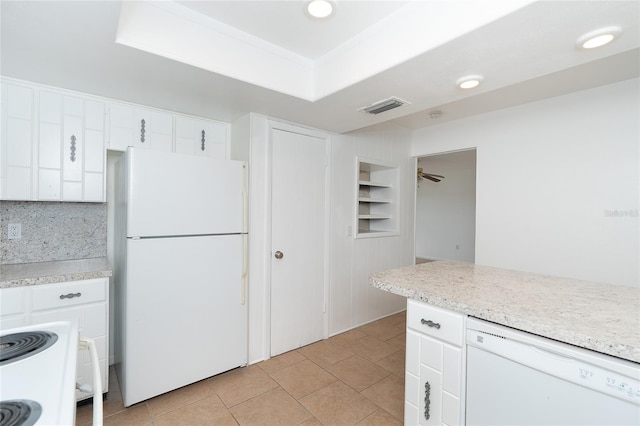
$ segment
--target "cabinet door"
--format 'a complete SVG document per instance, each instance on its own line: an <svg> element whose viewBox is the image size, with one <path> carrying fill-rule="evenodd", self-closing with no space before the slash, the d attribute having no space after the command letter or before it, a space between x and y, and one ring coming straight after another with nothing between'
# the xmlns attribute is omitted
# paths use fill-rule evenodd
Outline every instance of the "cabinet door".
<svg viewBox="0 0 640 426"><path fill-rule="evenodd" d="M197 141L197 129L196 131L197 124L195 119L189 117L179 116L175 116L175 153L194 155L196 151Z"/></svg>
<svg viewBox="0 0 640 426"><path fill-rule="evenodd" d="M135 108L134 113L134 135L133 146L139 148L168 152L172 152L173 130L173 117L171 114L149 109Z"/></svg>
<svg viewBox="0 0 640 426"><path fill-rule="evenodd" d="M218 159L227 159L227 141L228 125L226 124L211 121L197 120L196 125L198 141L196 151L196 155L211 157Z"/></svg>
<svg viewBox="0 0 640 426"><path fill-rule="evenodd" d="M409 300L407 307L406 361L405 384L405 424L413 424L430 425L434 424L451 425L464 424L464 363L463 348L465 319L462 315L446 310Z"/></svg>
<svg viewBox="0 0 640 426"><path fill-rule="evenodd" d="M39 92L38 183L38 200L87 201L104 201L104 104L94 101L43 90Z"/></svg>
<svg viewBox="0 0 640 426"><path fill-rule="evenodd" d="M24 288L20 287L18 288L12 288L0 289L0 330L3 330L27 325L26 306L26 293Z"/></svg>
<svg viewBox="0 0 640 426"><path fill-rule="evenodd" d="M84 144L85 158L83 175L84 185L83 201L105 201L105 145L104 135L105 121L105 105L100 102L85 100L84 121Z"/></svg>
<svg viewBox="0 0 640 426"><path fill-rule="evenodd" d="M0 199L7 200L32 200L32 188L33 184L32 175L33 133L32 135L34 104L34 90L31 88L2 82L1 129L2 133L0 139Z"/></svg>
<svg viewBox="0 0 640 426"><path fill-rule="evenodd" d="M63 188L62 199L65 201L82 201L83 196L82 185L83 177L84 145L83 122L83 100L67 96L64 96L63 105L63 136L62 140L63 152Z"/></svg>
<svg viewBox="0 0 640 426"><path fill-rule="evenodd" d="M127 146L134 146L134 107L125 104L111 103L109 106L109 127L108 148L113 150L126 151Z"/></svg>
<svg viewBox="0 0 640 426"><path fill-rule="evenodd" d="M420 340L420 394L419 398L420 408L419 412L421 425L441 425L442 380L443 342L423 335Z"/></svg>
<svg viewBox="0 0 640 426"><path fill-rule="evenodd" d="M441 384L442 380L442 373L426 365L421 365L420 370L420 390L419 399L420 407L419 411L420 421L419 425L442 425L441 409L442 401L442 388Z"/></svg>
<svg viewBox="0 0 640 426"><path fill-rule="evenodd" d="M182 116L175 116L176 133L175 144L175 152L186 154L204 156L220 159L227 159L227 142L228 124Z"/></svg>
<svg viewBox="0 0 640 426"><path fill-rule="evenodd" d="M62 95L47 91L40 91L38 95L39 126L38 139L38 200L53 200L58 201L61 199L62 145L61 141L62 137L63 117Z"/></svg>
<svg viewBox="0 0 640 426"><path fill-rule="evenodd" d="M405 424L410 425L418 425L420 416L419 410L420 404L420 345L421 335L407 328L406 334L405 387L405 407L404 416Z"/></svg>

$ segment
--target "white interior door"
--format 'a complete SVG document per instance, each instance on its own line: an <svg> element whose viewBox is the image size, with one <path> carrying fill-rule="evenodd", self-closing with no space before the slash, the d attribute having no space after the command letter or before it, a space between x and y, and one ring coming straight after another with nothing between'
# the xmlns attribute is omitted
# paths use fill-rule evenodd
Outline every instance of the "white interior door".
<svg viewBox="0 0 640 426"><path fill-rule="evenodd" d="M324 335L325 238L326 200L326 139L277 129L272 129L272 213L271 222L272 230L271 273L271 357L322 339Z"/></svg>

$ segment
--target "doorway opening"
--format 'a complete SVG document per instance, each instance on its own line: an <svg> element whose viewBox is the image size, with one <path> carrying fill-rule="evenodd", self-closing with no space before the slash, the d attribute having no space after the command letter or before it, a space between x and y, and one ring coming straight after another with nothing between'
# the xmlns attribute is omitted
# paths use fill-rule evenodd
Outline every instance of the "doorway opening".
<svg viewBox="0 0 640 426"><path fill-rule="evenodd" d="M416 264L436 260L447 260L475 262L476 186L476 150L472 149L426 156L418 158L417 169L415 244Z"/></svg>

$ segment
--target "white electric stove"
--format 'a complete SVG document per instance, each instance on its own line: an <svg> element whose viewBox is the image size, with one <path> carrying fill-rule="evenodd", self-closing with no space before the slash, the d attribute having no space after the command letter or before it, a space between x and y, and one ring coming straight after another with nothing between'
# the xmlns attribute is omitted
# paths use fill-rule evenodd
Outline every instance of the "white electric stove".
<svg viewBox="0 0 640 426"><path fill-rule="evenodd" d="M61 321L4 330L0 331L0 425L30 426L35 425L74 425L76 404L75 391L76 363L79 341L77 324Z"/></svg>

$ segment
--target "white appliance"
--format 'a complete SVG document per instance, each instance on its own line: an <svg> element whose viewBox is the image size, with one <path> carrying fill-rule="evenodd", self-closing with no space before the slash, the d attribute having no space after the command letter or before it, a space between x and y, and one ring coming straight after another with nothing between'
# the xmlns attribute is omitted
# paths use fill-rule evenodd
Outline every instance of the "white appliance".
<svg viewBox="0 0 640 426"><path fill-rule="evenodd" d="M247 308L245 303L247 244L246 221L246 168L243 162L129 148L116 167L115 216L115 357L125 407L231 369L247 364Z"/></svg>
<svg viewBox="0 0 640 426"><path fill-rule="evenodd" d="M0 424L5 425L73 425L75 421L76 400L75 395L76 364L79 344L77 323L68 321L59 321L8 329L0 331ZM94 424L102 424L102 396L99 369L94 342L87 339L80 339L81 346L89 346L94 369L98 369L93 386L99 392L94 397Z"/></svg>
<svg viewBox="0 0 640 426"><path fill-rule="evenodd" d="M466 418L468 425L640 425L640 364L620 359L473 318L467 320L467 373Z"/></svg>

